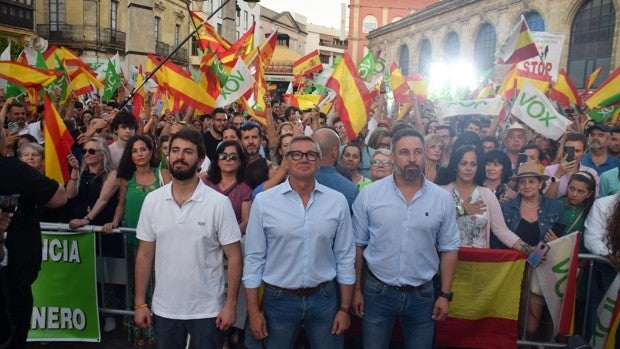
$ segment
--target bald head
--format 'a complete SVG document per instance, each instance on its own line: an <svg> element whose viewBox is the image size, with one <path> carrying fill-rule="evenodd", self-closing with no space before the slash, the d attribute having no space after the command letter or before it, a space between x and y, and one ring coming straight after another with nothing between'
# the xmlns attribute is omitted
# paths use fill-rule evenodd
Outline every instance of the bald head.
<svg viewBox="0 0 620 349"><path fill-rule="evenodd" d="M340 141L339 137L337 133L331 129L327 128L321 128L313 133L312 137L319 145L321 152L323 156L321 160L321 164L328 165L334 165L338 157Z"/></svg>

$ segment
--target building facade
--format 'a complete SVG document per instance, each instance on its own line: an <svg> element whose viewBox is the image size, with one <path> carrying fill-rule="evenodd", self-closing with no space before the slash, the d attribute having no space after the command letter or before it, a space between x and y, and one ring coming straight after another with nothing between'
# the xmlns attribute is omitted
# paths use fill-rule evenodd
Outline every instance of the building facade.
<svg viewBox="0 0 620 349"><path fill-rule="evenodd" d="M560 34L565 36L559 65L566 70L579 89L583 87L587 76L598 67L605 66L594 86L598 86L620 63L620 28L615 24L620 15L620 0L453 0L438 2L397 22L381 27L368 34L369 48L375 50L383 48L388 62L397 61L404 73L427 73L431 62L448 62L456 60L470 61L479 74L494 66L496 78L502 78L507 66L494 65L494 53L516 24L522 14L532 30Z"/></svg>
<svg viewBox="0 0 620 349"><path fill-rule="evenodd" d="M427 6L436 2L438 0L393 0L389 1L379 0L350 0L349 9L348 45L347 49L355 62L359 61L367 51L368 45L368 40L367 36L371 31L397 21ZM453 0L448 0L444 3L453 3Z"/></svg>
<svg viewBox="0 0 620 349"><path fill-rule="evenodd" d="M34 0L0 0L0 35L19 43L23 44L33 39L37 36L35 30L35 9Z"/></svg>

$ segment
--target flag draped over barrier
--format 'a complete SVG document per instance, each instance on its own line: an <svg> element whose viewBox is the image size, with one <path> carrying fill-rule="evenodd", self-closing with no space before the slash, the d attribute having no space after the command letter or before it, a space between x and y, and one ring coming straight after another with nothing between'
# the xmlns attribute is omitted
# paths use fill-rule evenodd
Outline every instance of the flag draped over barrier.
<svg viewBox="0 0 620 349"><path fill-rule="evenodd" d="M446 320L437 322L436 343L441 346L473 348L517 348L517 332L520 294L525 262L524 256L518 252L511 250L499 250L468 248L460 248L459 253L456 272L452 287L455 294L454 299L450 306L450 314Z"/></svg>

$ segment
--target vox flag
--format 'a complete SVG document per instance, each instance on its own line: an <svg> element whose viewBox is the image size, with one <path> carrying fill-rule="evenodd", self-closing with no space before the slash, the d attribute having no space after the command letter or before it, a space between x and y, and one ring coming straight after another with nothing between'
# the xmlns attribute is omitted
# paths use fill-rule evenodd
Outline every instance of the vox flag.
<svg viewBox="0 0 620 349"><path fill-rule="evenodd" d="M553 140L557 140L563 135L567 128L572 122L557 112L547 97L529 82L525 81L521 90L515 102L511 113L542 135Z"/></svg>
<svg viewBox="0 0 620 349"><path fill-rule="evenodd" d="M244 61L240 58L238 58L234 67L231 73L226 80L223 85L219 95L216 101L216 107L222 107L235 101L248 91L253 85L255 81Z"/></svg>

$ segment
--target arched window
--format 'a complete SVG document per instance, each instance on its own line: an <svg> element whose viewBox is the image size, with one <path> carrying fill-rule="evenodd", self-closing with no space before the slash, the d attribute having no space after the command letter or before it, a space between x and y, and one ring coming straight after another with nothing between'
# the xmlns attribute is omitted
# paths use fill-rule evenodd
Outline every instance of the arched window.
<svg viewBox="0 0 620 349"><path fill-rule="evenodd" d="M459 56L460 47L459 38L456 33L452 31L447 34L444 45L444 61L448 62L452 62L458 60Z"/></svg>
<svg viewBox="0 0 620 349"><path fill-rule="evenodd" d="M481 27L476 38L474 56L476 66L481 73L493 67L494 63L494 56L496 48L496 33L494 27L488 23L484 23Z"/></svg>
<svg viewBox="0 0 620 349"><path fill-rule="evenodd" d="M399 60L399 65L400 69L404 76L409 75L409 70L408 72L409 66L409 51L407 45L401 45L400 49Z"/></svg>
<svg viewBox="0 0 620 349"><path fill-rule="evenodd" d="M424 39L420 45L419 62L419 73L425 75L429 68L431 62L432 56L432 50L430 41L428 39Z"/></svg>
<svg viewBox="0 0 620 349"><path fill-rule="evenodd" d="M534 11L530 11L524 14L524 18L525 18L529 28L531 32L537 31L544 32L545 30L545 24L544 20L540 14L538 12Z"/></svg>
<svg viewBox="0 0 620 349"><path fill-rule="evenodd" d="M367 15L363 18L362 25L362 33L366 34L375 29L377 29L378 25L378 21L376 17L372 15Z"/></svg>
<svg viewBox="0 0 620 349"><path fill-rule="evenodd" d="M600 66L605 66L595 82L594 87L598 86L602 81L608 77L611 64L611 56L613 45L613 41L615 26L615 11L612 0L591 0L584 3L575 15L571 28L568 63L568 72L570 77L578 88L584 88L587 76Z"/></svg>

